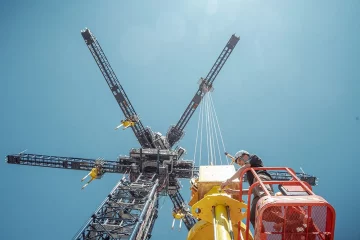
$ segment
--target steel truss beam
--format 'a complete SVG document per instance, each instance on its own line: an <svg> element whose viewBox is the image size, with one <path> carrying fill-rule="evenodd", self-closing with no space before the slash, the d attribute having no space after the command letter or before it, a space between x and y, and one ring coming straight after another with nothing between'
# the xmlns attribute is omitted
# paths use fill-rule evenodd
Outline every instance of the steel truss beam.
<svg viewBox="0 0 360 240"><path fill-rule="evenodd" d="M175 209L179 211L180 209L185 216L182 220L189 231L196 222L196 219L191 215L190 210L187 203L186 203L181 195L180 191L181 187L179 182L176 178L171 178L169 182L169 185L168 194L170 198L173 203Z"/></svg>
<svg viewBox="0 0 360 240"><path fill-rule="evenodd" d="M90 171L94 165L96 159L91 159L68 157L50 156L46 155L28 154L14 154L6 156L6 162L10 164L17 164L21 165L34 166L80 170ZM139 168L139 173L146 169L140 167L146 162L151 163L157 166L158 164L154 162L154 150L157 154L158 149L147 149L143 150L137 149L133 149L130 153L130 157L120 157L118 161L114 161L104 160L104 164L103 168L105 172L114 173L124 173L135 167ZM163 174L169 173L172 178L190 178L199 171L199 168L193 165L193 161L187 160L177 160L176 155L174 155L173 165L167 167L168 171ZM268 171L274 180L289 180L293 177L286 172L278 171ZM295 173L302 181L308 182L312 186L317 185L317 177L303 173ZM163 164L165 159L173 154L170 150L159 150L160 158L159 167ZM245 177L243 181L247 181ZM142 152L140 158L140 151ZM172 167L173 171L170 172Z"/></svg>
<svg viewBox="0 0 360 240"><path fill-rule="evenodd" d="M80 240L88 240L92 239L101 240L118 239L143 240L150 239L152 227L157 216L158 198L157 188L158 186L158 179L152 174L140 174L136 181L131 183L123 178L110 193L84 226L73 239Z"/></svg>
<svg viewBox="0 0 360 240"><path fill-rule="evenodd" d="M207 75L205 79L201 79L201 83L200 81L199 87L191 101L175 126L171 126L168 131L167 136L168 142L171 147L182 138L184 134L184 130L187 124L191 118L196 109L199 105L203 97L207 92L212 90L212 86L215 79L222 68L235 47L240 38L233 35L231 37L215 62L210 71Z"/></svg>
<svg viewBox="0 0 360 240"><path fill-rule="evenodd" d="M156 147L153 144L153 138L152 133L150 129L144 127L129 99L126 94L110 64L106 57L104 52L101 47L94 35L91 33L89 29L86 29L80 32L93 57L105 79L110 89L121 109L127 119L136 117L138 120L136 124L132 127L131 127L141 146L147 148Z"/></svg>

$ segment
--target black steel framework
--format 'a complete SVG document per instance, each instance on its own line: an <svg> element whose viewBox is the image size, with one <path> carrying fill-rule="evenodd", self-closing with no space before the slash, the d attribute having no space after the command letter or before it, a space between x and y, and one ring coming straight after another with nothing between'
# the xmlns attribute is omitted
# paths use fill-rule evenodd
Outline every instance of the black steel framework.
<svg viewBox="0 0 360 240"><path fill-rule="evenodd" d="M159 196L169 195L176 209L181 209L185 216L183 220L188 230L196 223L196 219L191 215L187 204L180 193L179 178L191 179L199 170L191 160L182 160L185 149L181 148L171 149L174 144L184 135L184 129L206 92L211 91L214 81L240 39L233 34L205 79L201 79L199 88L177 124L171 127L165 137L158 133L154 133L149 127L145 127L139 119L135 126L131 127L141 146L139 149L131 149L128 157L118 157L116 161L106 160L101 160L103 173L116 173L125 174L99 207L76 235L74 239L99 239L103 240L112 239L149 239L157 216L158 200ZM121 109L127 119L138 118L137 114L110 65L100 45L88 28L80 32L83 38ZM52 156L20 153L6 156L6 162L12 164L90 171L98 160L81 158ZM316 185L316 177L301 173L296 173L300 178L312 185ZM281 172L270 173L275 180L290 180L291 175Z"/></svg>
<svg viewBox="0 0 360 240"><path fill-rule="evenodd" d="M159 153L159 162L157 152L155 155L150 153L149 149L131 149L129 157L119 157L117 161L102 160L104 163L102 167L104 173L118 173L122 174L127 173L136 173L152 171L156 168L155 173L159 172L159 175L168 174L174 177L181 178L191 178L193 171L198 172L198 167L193 166L193 161L189 160L178 160L177 157L176 152L169 150L162 150ZM69 157L53 156L34 154L27 154L24 153L20 154L7 155L6 162L10 164L15 164L29 166L33 166L68 169L77 170L90 171L93 167L95 165L96 159L90 159ZM142 155L141 157L136 154L141 151Z"/></svg>
<svg viewBox="0 0 360 240"><path fill-rule="evenodd" d="M153 149L131 149L129 157L119 157L117 161L103 160L104 162L103 168L105 173L131 173L138 174L141 172L147 172L152 171L159 172L158 176L162 179L168 176L170 177L166 186L168 190L168 194L175 194L174 190L179 190L180 186L178 182L177 178L189 179L194 175L198 174L199 170L198 166L194 166L193 161L189 160L181 160L177 159L176 151L166 150L159 151L159 163L157 159L157 153L154 157ZM9 164L15 164L29 166L33 166L68 169L77 170L90 171L96 162L96 159L91 159L68 157L41 155L20 153L22 154L14 154L6 156L6 162ZM272 179L277 181L286 180L291 180L291 175L286 172L280 171L272 171L268 173L272 176ZM312 186L317 185L317 177L304 173L295 173L302 181L308 182ZM180 206L184 201L179 197L174 197L181 200L176 200L176 207ZM139 152L142 152L142 157L139 156ZM247 182L246 177L242 181Z"/></svg>
<svg viewBox="0 0 360 240"><path fill-rule="evenodd" d="M106 81L111 91L119 105L122 111L127 119L134 117L138 118L137 114L120 83L105 55L100 45L96 39L92 34L88 28L81 32L81 33L91 53ZM144 127L140 119L135 126L131 127L140 144L144 148L156 148L153 144L151 130Z"/></svg>
<svg viewBox="0 0 360 240"><path fill-rule="evenodd" d="M158 198L157 189L159 185L159 180L155 178L155 174L140 174L134 182L130 183L124 179L118 183L79 232L76 235L74 239L78 240L83 239L132 239L145 240L150 238L154 221L157 217Z"/></svg>
<svg viewBox="0 0 360 240"><path fill-rule="evenodd" d="M167 134L167 138L170 146L171 147L182 138L184 134L184 130L187 124L191 118L196 109L199 105L203 97L207 92L212 90L212 86L215 79L229 57L238 42L240 38L232 35L228 42L220 54L210 71L207 75L205 79L201 79L199 86L199 88L196 92L194 96L189 104L178 122L175 126L171 126Z"/></svg>

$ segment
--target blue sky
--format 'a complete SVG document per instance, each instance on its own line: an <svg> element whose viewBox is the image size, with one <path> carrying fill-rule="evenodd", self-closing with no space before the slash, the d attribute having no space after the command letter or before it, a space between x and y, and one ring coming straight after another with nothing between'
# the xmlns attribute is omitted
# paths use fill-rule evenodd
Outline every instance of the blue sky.
<svg viewBox="0 0 360 240"><path fill-rule="evenodd" d="M176 123L195 92L198 79L206 75L232 33L237 33L242 38L214 83L215 90L213 96L227 151L231 153L243 148L262 157L267 166L288 166L298 170L300 166L307 172L320 178L320 185L313 190L332 204L337 212L336 239L353 239L360 236L356 219L360 213L356 200L359 196L356 185L360 136L360 121L355 118L360 115L359 22L360 1L278 1L234 0L138 1L42 1L34 1L2 1L0 12L1 46L0 69L0 156L17 153L25 149L30 153L91 158L103 157L114 161L118 155L128 154L129 149L138 146L132 131L113 131L123 116L80 34L81 29L88 27L98 39L119 79L143 122L154 130L165 133L170 125ZM93 182L85 191L81 191L81 179L86 172L7 165L2 160L0 180L2 214L0 216L1 239L68 239L73 236L102 201L119 179L120 175L107 175L100 181ZM186 231L171 231L171 203L169 199L160 199L160 215L153 231L153 239L168 237L185 240ZM180 144L188 150L187 158L192 159L196 134L196 113L186 129L186 135ZM188 183L183 180L183 197L189 200Z"/></svg>

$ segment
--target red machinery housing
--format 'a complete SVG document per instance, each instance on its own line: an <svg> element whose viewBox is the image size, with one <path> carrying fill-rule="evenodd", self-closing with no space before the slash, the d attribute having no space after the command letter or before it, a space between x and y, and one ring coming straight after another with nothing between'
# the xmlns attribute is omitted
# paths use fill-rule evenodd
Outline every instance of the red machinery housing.
<svg viewBox="0 0 360 240"><path fill-rule="evenodd" d="M248 171L252 172L256 180L250 187L248 191L248 202L246 223L247 231L244 239L248 239L251 199L251 194L255 186L259 185L263 188L266 195L259 199L256 208L256 228L254 234L254 240L330 240L334 239L335 220L336 215L334 208L323 198L314 194L309 184L300 180L291 168L279 167L264 167L262 168L250 168L245 170L240 177L240 200L242 200L243 191L242 184L243 175ZM292 176L292 180L288 181L262 181L255 171L261 169L269 171L278 170L286 171ZM264 184L274 185L278 185L280 191L274 196L267 191Z"/></svg>

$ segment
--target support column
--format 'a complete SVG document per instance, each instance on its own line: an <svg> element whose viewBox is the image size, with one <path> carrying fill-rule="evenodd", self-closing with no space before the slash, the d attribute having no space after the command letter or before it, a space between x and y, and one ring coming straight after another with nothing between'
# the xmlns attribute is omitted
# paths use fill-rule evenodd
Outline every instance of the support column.
<svg viewBox="0 0 360 240"><path fill-rule="evenodd" d="M216 239L219 240L231 240L231 238L229 230L229 225L228 221L227 210L225 206L223 205L217 205L216 207L215 205L215 209L216 229Z"/></svg>

